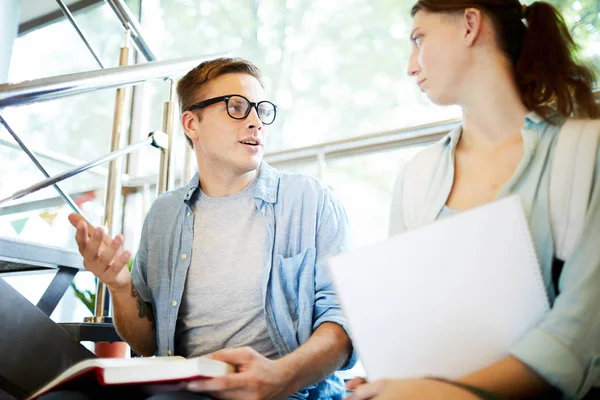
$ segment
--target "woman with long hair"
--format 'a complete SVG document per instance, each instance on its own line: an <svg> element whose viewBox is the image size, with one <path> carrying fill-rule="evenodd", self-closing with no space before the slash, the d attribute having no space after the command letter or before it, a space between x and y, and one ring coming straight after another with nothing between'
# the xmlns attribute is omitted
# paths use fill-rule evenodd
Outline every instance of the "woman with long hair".
<svg viewBox="0 0 600 400"><path fill-rule="evenodd" d="M348 387L355 390L352 399L441 398L445 399L565 397L582 398L600 384L600 159L596 148L595 171L584 226L572 253L562 262L556 258L550 220L549 185L551 166L561 126L570 117L594 119L600 117L600 111L592 92L594 73L575 59L576 46L559 12L547 2L535 2L528 7L515 0L420 0L413 7L412 51L407 71L432 102L441 105L460 105L463 115L461 125L445 138L417 155L401 173L395 186L389 234L395 234L512 194L520 195L528 219L552 308L540 324L511 348L508 355L496 363L454 382L435 379L383 380L368 383L359 379L349 382ZM426 194L414 202L416 194L403 187L410 172L437 184L426 185ZM432 176L422 176L422 169L408 167L417 160L433 172ZM406 207L407 202L418 205L409 222Z"/></svg>

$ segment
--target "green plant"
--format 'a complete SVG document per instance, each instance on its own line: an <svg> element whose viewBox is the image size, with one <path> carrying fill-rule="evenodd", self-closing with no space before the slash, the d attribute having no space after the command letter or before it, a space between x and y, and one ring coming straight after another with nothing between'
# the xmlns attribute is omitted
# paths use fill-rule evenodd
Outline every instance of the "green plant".
<svg viewBox="0 0 600 400"><path fill-rule="evenodd" d="M90 290L81 290L76 286L74 282L71 282L71 286L73 290L76 297L82 301L82 302L90 312L93 315L95 311L96 294Z"/></svg>
<svg viewBox="0 0 600 400"><path fill-rule="evenodd" d="M82 301L82 302L90 312L93 316L95 312L96 292L89 290L81 290L76 286L75 282L71 282L71 286L73 290L76 297ZM133 264L133 257L126 263L130 272ZM97 277L95 280L97 281Z"/></svg>

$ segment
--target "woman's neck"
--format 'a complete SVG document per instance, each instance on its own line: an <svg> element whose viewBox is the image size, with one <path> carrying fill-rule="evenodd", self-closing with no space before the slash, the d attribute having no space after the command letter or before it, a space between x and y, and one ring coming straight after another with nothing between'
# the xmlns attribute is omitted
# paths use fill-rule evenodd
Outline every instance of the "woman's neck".
<svg viewBox="0 0 600 400"><path fill-rule="evenodd" d="M495 68L479 68L479 72L473 78L465 92L468 93L461 105L463 112L463 133L461 139L461 146L465 148L494 148L520 138L525 116L530 112L522 102L520 94L511 72L512 68L495 62Z"/></svg>

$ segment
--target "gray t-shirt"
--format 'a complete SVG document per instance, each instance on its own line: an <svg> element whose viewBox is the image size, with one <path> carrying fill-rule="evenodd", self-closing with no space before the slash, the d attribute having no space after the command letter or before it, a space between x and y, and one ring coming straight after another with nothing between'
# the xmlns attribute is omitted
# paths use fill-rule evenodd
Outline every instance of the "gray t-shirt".
<svg viewBox="0 0 600 400"><path fill-rule="evenodd" d="M175 333L176 354L188 357L199 356L226 348L249 346L269 359L277 358L278 354L268 334L263 307L262 291L263 275L267 245L267 232L264 218L257 209L253 195L256 179L241 192L225 197L210 197L201 192L192 208L194 213L194 235L191 261L187 276Z"/></svg>

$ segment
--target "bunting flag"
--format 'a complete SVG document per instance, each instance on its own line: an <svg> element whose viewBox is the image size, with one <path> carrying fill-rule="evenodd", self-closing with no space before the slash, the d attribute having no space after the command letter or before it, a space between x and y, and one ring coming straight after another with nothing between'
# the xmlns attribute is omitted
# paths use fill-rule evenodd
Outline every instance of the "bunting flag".
<svg viewBox="0 0 600 400"><path fill-rule="evenodd" d="M11 221L11 224L17 235L20 235L24 228L26 224L29 219L29 217L21 219Z"/></svg>
<svg viewBox="0 0 600 400"><path fill-rule="evenodd" d="M39 214L39 216L50 225L52 225L55 219L58 215L60 213L56 212L51 212L47 210Z"/></svg>
<svg viewBox="0 0 600 400"><path fill-rule="evenodd" d="M57 207L51 209L45 210L37 215L49 225L52 226L55 220L60 213L61 209L63 209L65 205L64 204ZM31 214L30 217L16 219L10 222L13 228L17 235L20 235L24 229L31 216L35 216L37 214ZM91 191L84 194L73 200L80 208L82 204L93 200L97 197L95 191Z"/></svg>

